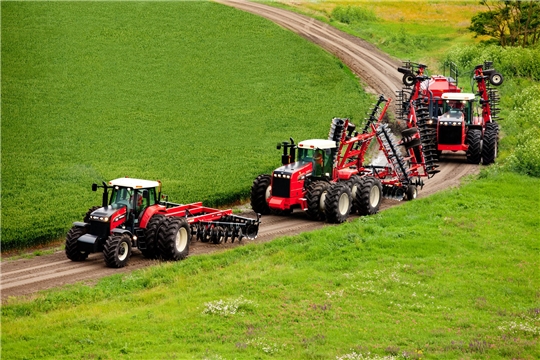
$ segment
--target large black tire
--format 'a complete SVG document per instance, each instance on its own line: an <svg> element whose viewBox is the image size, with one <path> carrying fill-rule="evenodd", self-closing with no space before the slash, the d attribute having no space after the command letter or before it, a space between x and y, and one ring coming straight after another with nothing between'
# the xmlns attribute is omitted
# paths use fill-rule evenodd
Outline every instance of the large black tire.
<svg viewBox="0 0 540 360"><path fill-rule="evenodd" d="M87 233L86 228L75 226L68 231L66 238L65 251L68 258L73 261L83 261L88 257L89 253L81 250L79 247L78 239L83 235Z"/></svg>
<svg viewBox="0 0 540 360"><path fill-rule="evenodd" d="M353 175L347 182L347 184L351 192L352 199L351 214L355 214L358 210L358 204L356 199L356 195L359 190L361 183L361 177L357 175Z"/></svg>
<svg viewBox="0 0 540 360"><path fill-rule="evenodd" d="M468 146L468 149L466 153L467 159L468 162L474 164L479 164L481 159L482 152L481 150L482 146L481 141L481 130L477 129L469 129L467 133L467 137L466 141Z"/></svg>
<svg viewBox="0 0 540 360"><path fill-rule="evenodd" d="M128 262L130 258L132 251L132 241L129 235L125 234L117 235L116 234L108 237L103 250L106 266L113 268L121 268L125 266Z"/></svg>
<svg viewBox="0 0 540 360"><path fill-rule="evenodd" d="M189 252L189 247L191 235L189 224L185 218L168 218L159 229L158 234L158 246L160 255L162 259L176 261L181 260L187 257Z"/></svg>
<svg viewBox="0 0 540 360"><path fill-rule="evenodd" d="M100 206L94 206L90 208L89 209L86 213L83 219L84 222L88 223L90 219L90 215L96 210L100 208Z"/></svg>
<svg viewBox="0 0 540 360"><path fill-rule="evenodd" d="M147 225L145 231L145 235L146 249L139 249L145 257L150 259L154 259L158 258L159 254L157 246L157 234L163 222L168 218L164 215L157 214L152 216Z"/></svg>
<svg viewBox="0 0 540 360"><path fill-rule="evenodd" d="M499 127L496 122L491 122L486 125L482 146L482 164L487 165L494 163L497 156L498 150L498 141Z"/></svg>
<svg viewBox="0 0 540 360"><path fill-rule="evenodd" d="M418 134L418 128L416 127L411 127L413 128L408 128L402 131L401 133L403 138L408 137L414 136L417 132Z"/></svg>
<svg viewBox="0 0 540 360"><path fill-rule="evenodd" d="M268 204L267 200L271 194L271 176L266 174L258 176L254 181L251 190L250 200L253 211L262 215L266 215L270 214L271 210Z"/></svg>
<svg viewBox="0 0 540 360"><path fill-rule="evenodd" d="M312 219L317 220L325 220L325 200L330 183L323 181L315 181L308 186L306 193L306 197L308 208L306 212Z"/></svg>
<svg viewBox="0 0 540 360"><path fill-rule="evenodd" d="M405 194L405 199L409 201L413 200L417 198L418 192L417 186L413 185L408 185Z"/></svg>
<svg viewBox="0 0 540 360"><path fill-rule="evenodd" d="M376 214L379 210L380 205L382 198L382 186L380 180L374 177L370 176L366 176L362 178L362 182L358 192L357 191L356 199L358 206L358 213L361 215L371 215Z"/></svg>
<svg viewBox="0 0 540 360"><path fill-rule="evenodd" d="M343 223L349 216L352 204L352 200L351 191L346 183L339 182L331 185L327 193L325 200L325 213L327 221L331 223Z"/></svg>

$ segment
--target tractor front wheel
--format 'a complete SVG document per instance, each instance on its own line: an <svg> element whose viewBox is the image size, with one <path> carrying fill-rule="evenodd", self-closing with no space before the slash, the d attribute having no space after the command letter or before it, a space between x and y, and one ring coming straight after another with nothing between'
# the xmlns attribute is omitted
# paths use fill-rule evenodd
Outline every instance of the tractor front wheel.
<svg viewBox="0 0 540 360"><path fill-rule="evenodd" d="M158 258L157 239L157 234L159 229L167 218L165 215L156 214L152 216L146 227L145 232L145 236L146 248L144 249L139 248L142 253L145 257L150 259L154 259Z"/></svg>
<svg viewBox="0 0 540 360"><path fill-rule="evenodd" d="M498 137L499 129L498 124L494 122L489 122L486 126L484 133L484 136L482 148L482 161L483 165L488 165L494 163L497 156L498 148Z"/></svg>
<svg viewBox="0 0 540 360"><path fill-rule="evenodd" d="M123 234L119 235L115 235L109 236L105 244L103 252L104 253L105 261L107 266L113 268L121 268L125 266L128 262L130 258L132 250L131 237L127 234Z"/></svg>
<svg viewBox="0 0 540 360"><path fill-rule="evenodd" d="M306 198L308 207L306 213L314 220L325 220L325 201L327 193L329 187L329 183L324 181L315 181L308 186L306 193Z"/></svg>
<svg viewBox="0 0 540 360"><path fill-rule="evenodd" d="M358 192L357 191L356 199L358 206L358 213L361 215L372 215L378 212L382 197L382 186L380 180L374 177L370 176L366 176L362 178L362 182Z"/></svg>
<svg viewBox="0 0 540 360"><path fill-rule="evenodd" d="M161 257L165 260L171 260L176 261L181 260L187 257L189 252L189 247L191 235L189 224L185 218L168 218L160 228L158 234L158 246Z"/></svg>
<svg viewBox="0 0 540 360"><path fill-rule="evenodd" d="M271 210L269 206L267 201L271 194L271 176L266 174L258 176L254 181L251 190L250 200L253 211L262 215L266 215L270 214Z"/></svg>
<svg viewBox="0 0 540 360"><path fill-rule="evenodd" d="M65 251L68 258L73 261L83 261L88 257L89 253L81 250L79 247L78 239L83 235L87 233L86 228L74 226L69 231L67 234L66 239Z"/></svg>
<svg viewBox="0 0 540 360"><path fill-rule="evenodd" d="M325 214L328 222L333 223L342 223L347 220L350 213L352 202L351 192L349 188L346 183L338 183L331 185L326 196L325 203Z"/></svg>
<svg viewBox="0 0 540 360"><path fill-rule="evenodd" d="M482 137L481 130L477 129L469 129L467 133L467 142L468 148L466 154L468 162L474 164L479 164L481 159L482 150L481 135Z"/></svg>

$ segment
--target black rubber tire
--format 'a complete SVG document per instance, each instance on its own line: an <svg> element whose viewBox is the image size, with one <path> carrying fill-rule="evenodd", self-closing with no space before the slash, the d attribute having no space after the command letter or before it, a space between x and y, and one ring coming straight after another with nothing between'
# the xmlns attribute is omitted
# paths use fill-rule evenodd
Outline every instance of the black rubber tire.
<svg viewBox="0 0 540 360"><path fill-rule="evenodd" d="M86 213L83 219L83 221L87 223L89 222L91 213L92 213L96 210L100 208L100 206L94 206L90 208L89 209Z"/></svg>
<svg viewBox="0 0 540 360"><path fill-rule="evenodd" d="M168 218L159 229L158 234L158 247L160 255L163 260L171 260L176 261L181 260L187 257L189 252L189 247L191 234L189 224L185 218L173 217L175 218Z"/></svg>
<svg viewBox="0 0 540 360"><path fill-rule="evenodd" d="M123 234L119 235L110 235L105 243L103 251L106 265L112 268L121 268L125 266L128 262L130 258L132 251L132 240L128 234Z"/></svg>
<svg viewBox="0 0 540 360"><path fill-rule="evenodd" d="M351 191L346 183L342 182L338 182L331 185L328 190L325 200L325 214L326 218L329 223L342 223L346 221L351 211L352 201Z"/></svg>
<svg viewBox="0 0 540 360"><path fill-rule="evenodd" d="M213 244L220 244L224 242L225 235L224 232L223 228L219 226L215 227L214 226L213 231L211 237Z"/></svg>
<svg viewBox="0 0 540 360"><path fill-rule="evenodd" d="M146 249L139 249L145 257L151 259L157 259L159 256L157 245L157 234L163 222L168 218L164 215L157 214L152 216L147 225L145 229L145 233Z"/></svg>
<svg viewBox="0 0 540 360"><path fill-rule="evenodd" d="M486 125L482 146L482 161L483 165L488 165L494 163L498 153L498 138L499 128L497 122L491 122Z"/></svg>
<svg viewBox="0 0 540 360"><path fill-rule="evenodd" d="M268 204L267 200L270 195L271 191L271 176L267 174L263 174L258 176L254 181L251 189L250 200L253 211L262 215L267 215L271 213L271 210Z"/></svg>
<svg viewBox="0 0 540 360"><path fill-rule="evenodd" d="M417 198L418 192L418 190L416 186L414 185L408 185L405 194L405 199L409 201L411 201Z"/></svg>
<svg viewBox="0 0 540 360"><path fill-rule="evenodd" d="M83 261L88 257L89 253L79 249L78 239L83 235L87 233L86 228L75 226L68 231L66 238L65 251L66 255L70 260L75 261Z"/></svg>
<svg viewBox="0 0 540 360"><path fill-rule="evenodd" d="M404 130L401 133L403 138L404 137L409 137L414 135L419 132L417 127L411 127L413 128L408 128Z"/></svg>
<svg viewBox="0 0 540 360"><path fill-rule="evenodd" d="M419 146L423 144L422 143L420 139L414 139L410 141L403 144L404 145L406 149L414 148Z"/></svg>
<svg viewBox="0 0 540 360"><path fill-rule="evenodd" d="M489 80L490 83L495 86L499 86L504 82L504 78L503 75L497 72L495 72L490 75Z"/></svg>
<svg viewBox="0 0 540 360"><path fill-rule="evenodd" d="M353 214L357 212L358 210L358 204L356 199L356 195L359 190L361 183L361 177L357 175L353 175L347 182L347 184L351 192L352 200L352 204L350 213Z"/></svg>
<svg viewBox="0 0 540 360"><path fill-rule="evenodd" d="M371 215L376 214L379 210L380 205L382 198L382 186L380 180L374 177L370 176L361 177L362 179L360 190L357 194L356 198L358 205L358 213L361 215Z"/></svg>
<svg viewBox="0 0 540 360"><path fill-rule="evenodd" d="M323 181L315 181L308 186L306 193L306 198L308 207L307 212L308 216L314 220L325 220L325 200L330 183Z"/></svg>
<svg viewBox="0 0 540 360"><path fill-rule="evenodd" d="M468 129L466 141L469 147L466 153L467 159L468 162L474 164L479 164L481 159L482 150L481 137L481 130L477 129Z"/></svg>
<svg viewBox="0 0 540 360"><path fill-rule="evenodd" d="M409 87L414 85L415 83L415 77L413 73L406 73L402 78L402 82L405 86Z"/></svg>

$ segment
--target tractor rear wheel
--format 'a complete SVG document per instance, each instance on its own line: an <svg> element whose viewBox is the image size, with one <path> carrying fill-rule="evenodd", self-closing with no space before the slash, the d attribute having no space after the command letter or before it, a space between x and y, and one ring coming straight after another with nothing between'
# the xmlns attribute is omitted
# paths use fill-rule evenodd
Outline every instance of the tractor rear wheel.
<svg viewBox="0 0 540 360"><path fill-rule="evenodd" d="M358 204L358 213L361 215L372 215L378 212L382 197L382 186L380 180L374 177L370 176L361 177L362 181L361 186L358 191L356 196L356 200Z"/></svg>
<svg viewBox="0 0 540 360"><path fill-rule="evenodd" d="M357 175L353 175L347 182L347 184L351 192L352 201L351 212L352 215L358 211L358 204L356 199L356 195L359 190L361 183L361 177Z"/></svg>
<svg viewBox="0 0 540 360"><path fill-rule="evenodd" d="M306 198L308 207L307 212L308 216L315 220L325 220L325 200L330 183L323 181L315 181L308 186L306 193Z"/></svg>
<svg viewBox="0 0 540 360"><path fill-rule="evenodd" d="M325 203L325 213L327 221L331 223L342 223L347 220L351 210L352 201L351 192L346 183L339 182L331 185L326 196Z"/></svg>
<svg viewBox="0 0 540 360"><path fill-rule="evenodd" d="M187 257L189 252L189 247L191 234L189 224L185 218L168 218L161 227L158 232L158 246L161 257L165 260L175 260L173 261L181 260Z"/></svg>
<svg viewBox="0 0 540 360"><path fill-rule="evenodd" d="M270 214L271 210L269 206L267 201L271 194L271 176L267 174L263 174L258 176L254 181L251 190L250 200L253 211L262 215L266 215Z"/></svg>
<svg viewBox="0 0 540 360"><path fill-rule="evenodd" d="M158 258L157 239L157 234L163 222L168 218L164 215L157 214L152 216L146 227L145 231L145 235L146 249L139 249L145 257L150 259L154 259Z"/></svg>
<svg viewBox="0 0 540 360"><path fill-rule="evenodd" d="M484 133L482 148L482 161L483 165L488 165L494 163L497 156L498 150L498 138L499 128L497 122L491 122L486 125Z"/></svg>
<svg viewBox="0 0 540 360"><path fill-rule="evenodd" d="M132 248L131 239L129 235L124 233L120 235L116 235L109 236L105 244L103 252L104 253L105 261L107 266L113 268L121 268L125 266L128 262L131 256Z"/></svg>
<svg viewBox="0 0 540 360"><path fill-rule="evenodd" d="M469 129L467 133L467 137L466 141L468 146L468 149L466 153L467 159L468 162L474 164L479 164L480 163L482 151L481 150L482 145L481 142L481 130L477 129Z"/></svg>
<svg viewBox="0 0 540 360"><path fill-rule="evenodd" d="M68 258L73 261L83 261L88 257L89 253L85 251L80 250L78 240L81 236L87 233L86 228L75 226L69 230L67 234L66 239L65 251Z"/></svg>

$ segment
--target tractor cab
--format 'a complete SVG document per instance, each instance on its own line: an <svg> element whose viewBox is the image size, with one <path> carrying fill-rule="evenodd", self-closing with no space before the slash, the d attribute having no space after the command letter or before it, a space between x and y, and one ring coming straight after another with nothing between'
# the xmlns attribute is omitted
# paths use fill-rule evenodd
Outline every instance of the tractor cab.
<svg viewBox="0 0 540 360"><path fill-rule="evenodd" d="M471 93L445 93L441 96L443 103L443 114L438 117L437 134L438 150L446 150L457 151L466 150L466 134L468 128L475 125L475 119L473 110L475 99L475 95Z"/></svg>
<svg viewBox="0 0 540 360"><path fill-rule="evenodd" d="M335 141L314 139L302 141L298 145L298 159L303 162L312 163L312 177L332 177L333 169L333 163L337 147Z"/></svg>

